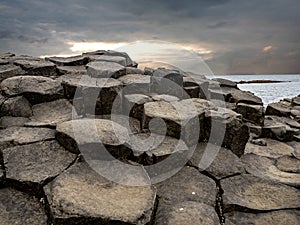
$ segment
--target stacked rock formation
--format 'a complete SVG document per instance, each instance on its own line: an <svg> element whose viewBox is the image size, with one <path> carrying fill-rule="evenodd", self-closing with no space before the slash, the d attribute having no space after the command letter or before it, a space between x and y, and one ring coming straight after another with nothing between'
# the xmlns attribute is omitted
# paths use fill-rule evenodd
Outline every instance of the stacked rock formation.
<svg viewBox="0 0 300 225"><path fill-rule="evenodd" d="M102 50L71 57L52 57L43 59L26 56L16 56L10 53L0 54L0 224L66 225L79 224L154 224L159 225L230 224L298 224L300 217L300 140L300 96L269 105L265 112L261 99L251 93L240 90L234 82L222 79L209 79L205 76L162 68L137 68L137 64L126 53ZM169 164L158 168L172 174L162 179L150 169L155 165L162 165L167 159ZM96 168L101 168L103 173L99 172ZM124 165L118 169L118 163ZM109 179L112 174L114 179Z"/></svg>

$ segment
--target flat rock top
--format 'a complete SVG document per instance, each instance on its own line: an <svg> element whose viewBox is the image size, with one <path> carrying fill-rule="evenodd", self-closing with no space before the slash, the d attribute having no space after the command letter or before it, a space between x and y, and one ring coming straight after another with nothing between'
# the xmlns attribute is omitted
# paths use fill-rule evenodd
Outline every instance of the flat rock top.
<svg viewBox="0 0 300 225"><path fill-rule="evenodd" d="M25 68L42 67L55 67L55 64L51 62L49 62L42 60L17 60L13 62L15 63L14 64L21 66Z"/></svg>
<svg viewBox="0 0 300 225"><path fill-rule="evenodd" d="M129 138L127 129L113 121L102 119L81 119L77 120L73 120L58 124L56 130L58 132L68 136L77 142L77 144L99 143L100 142L106 145L115 145L115 146L124 144Z"/></svg>
<svg viewBox="0 0 300 225"><path fill-rule="evenodd" d="M175 205L169 209L164 213L157 218L156 225L194 225L198 224L205 225L220 225L218 216L213 207L197 202L190 201L186 201Z"/></svg>
<svg viewBox="0 0 300 225"><path fill-rule="evenodd" d="M45 59L47 60L54 63L58 65L64 66L73 65L71 66L79 65L83 65L86 61L86 63L88 62L88 58L86 56L78 55L79 56L63 57L49 57Z"/></svg>
<svg viewBox="0 0 300 225"><path fill-rule="evenodd" d="M23 94L24 93L38 93L44 95L48 95L55 94L63 90L62 89L61 83L53 79L41 76L15 76L17 77L12 77L4 80L0 85L1 89L5 94L10 96Z"/></svg>
<svg viewBox="0 0 300 225"><path fill-rule="evenodd" d="M119 221L130 224L137 224L142 225L150 222L150 218L152 213L156 196L156 191L151 186L139 187L123 186L112 182L102 177L96 173L85 163L76 163L64 173L59 176L44 188L50 205L51 210L55 218L61 218L66 219L76 217L80 218L84 217L88 218L92 217L100 220L105 220L110 222Z"/></svg>
<svg viewBox="0 0 300 225"><path fill-rule="evenodd" d="M248 142L245 148L245 153L252 153L254 154L272 158L278 158L285 155L290 155L294 154L295 151L293 147L290 146L285 143L281 142L271 139L264 139L267 145L266 146L262 146L250 143L251 142Z"/></svg>
<svg viewBox="0 0 300 225"><path fill-rule="evenodd" d="M22 182L31 182L41 184L47 179L54 177L58 175L72 163L75 159L76 155L72 154L59 145L57 141L47 141L26 145L17 146L10 148L8 148L3 151L5 167L6 167L6 178L13 179Z"/></svg>
<svg viewBox="0 0 300 225"><path fill-rule="evenodd" d="M35 198L23 193L10 188L0 189L0 225L25 225L29 224L36 225L47 225L47 217L43 206L39 203L38 199Z"/></svg>
<svg viewBox="0 0 300 225"><path fill-rule="evenodd" d="M190 167L184 167L176 174L170 178L156 185L158 190L157 194L161 199L161 204L171 205L182 202L187 201L191 201L203 203L213 206L215 204L216 188L215 182L211 179L206 176L202 175L197 169Z"/></svg>
<svg viewBox="0 0 300 225"><path fill-rule="evenodd" d="M126 59L125 57L119 56L103 55L93 55L89 56L89 58L91 61L101 61L112 62L117 63L123 66L127 66Z"/></svg>
<svg viewBox="0 0 300 225"><path fill-rule="evenodd" d="M32 108L33 112L33 116L29 119L31 120L26 123L26 126L55 126L59 123L73 119L72 118L72 104L68 101L65 99L61 99L55 101L34 105Z"/></svg>
<svg viewBox="0 0 300 225"><path fill-rule="evenodd" d="M192 165L200 169L200 170L204 170L208 172L217 179L221 179L230 176L241 173L245 173L244 165L243 164L239 157L236 156L233 152L228 149L220 147L215 145L203 143L198 143L198 144L191 159L190 160ZM207 163L212 162L209 164Z"/></svg>
<svg viewBox="0 0 300 225"><path fill-rule="evenodd" d="M225 214L226 221L226 225L236 224L241 225L247 225L251 224L260 225L281 225L286 224L295 225L299 223L300 219L300 212L297 210L284 210L280 211L277 211L265 213L250 213L238 212L238 211L231 213Z"/></svg>
<svg viewBox="0 0 300 225"><path fill-rule="evenodd" d="M28 144L41 141L50 140L55 138L55 130L50 129L46 128L39 128L19 127L11 127L6 129L0 130L0 147L1 145L2 144L9 143L12 145L19 145Z"/></svg>
<svg viewBox="0 0 300 225"><path fill-rule="evenodd" d="M241 157L242 160L248 173L252 174L252 175L260 177L263 179L269 180L280 183L283 183L291 186L300 187L300 174L286 172L281 170L277 167L276 166L276 160L261 156L258 156L254 154L246 154ZM300 160L297 160L299 165Z"/></svg>
<svg viewBox="0 0 300 225"><path fill-rule="evenodd" d="M150 84L150 80L151 76L138 74L130 74L123 76L117 79L120 81L124 84L126 85L131 84L142 84L147 83L145 84Z"/></svg>
<svg viewBox="0 0 300 225"><path fill-rule="evenodd" d="M300 200L300 190L281 184L273 183L269 181L250 175L241 175L228 178L221 180L221 186L224 191L223 197L223 201L225 209L230 211L234 206L239 207L256 210L268 210L287 209L298 208Z"/></svg>
<svg viewBox="0 0 300 225"><path fill-rule="evenodd" d="M125 75L126 70L125 72L125 67L120 65L120 64L114 62L98 61L94 61L87 64L87 73L92 77L107 78L111 77L112 78L118 78L121 74L119 73L125 73L123 74L121 75Z"/></svg>

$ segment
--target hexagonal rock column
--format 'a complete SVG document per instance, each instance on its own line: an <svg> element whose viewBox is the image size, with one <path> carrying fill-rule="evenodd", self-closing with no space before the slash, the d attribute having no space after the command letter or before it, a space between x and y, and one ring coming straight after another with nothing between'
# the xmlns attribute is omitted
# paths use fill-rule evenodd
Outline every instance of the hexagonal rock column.
<svg viewBox="0 0 300 225"><path fill-rule="evenodd" d="M58 125L56 129L57 133L56 136L57 140L71 152L77 153L81 152L86 159L103 159L111 160L108 155L106 151L116 158L122 159L127 157L131 154L131 150L126 147L125 144L129 138L127 129L120 125L112 121L103 119L81 119L64 122ZM99 144L101 141L102 145Z"/></svg>
<svg viewBox="0 0 300 225"><path fill-rule="evenodd" d="M139 121L143 121L142 120L144 112L144 104L153 100L148 96L140 94L129 94L131 95L126 95L124 96L123 103L125 107L124 113L130 116L131 117L138 119Z"/></svg>
<svg viewBox="0 0 300 225"><path fill-rule="evenodd" d="M163 213L160 218L156 221L155 225L194 225L196 224L219 225L220 223L218 216L214 208L214 207L202 203L190 201L186 201L177 204L173 206L168 210Z"/></svg>
<svg viewBox="0 0 300 225"><path fill-rule="evenodd" d="M167 102L163 101L151 102L144 104L144 109L143 128L147 129L151 128L153 132L164 135L163 131L162 129L163 125L162 121L156 119L158 118L161 119L165 122L167 135L178 139L181 138L189 146L195 145L198 141L199 137L196 137L195 136L195 132L199 136L200 132L200 126L202 121L204 117L204 110L198 109L196 107L191 99L177 102ZM155 119L154 122L151 123L152 119Z"/></svg>
<svg viewBox="0 0 300 225"><path fill-rule="evenodd" d="M227 213L226 212L225 217L226 225L233 225L237 224L241 225L254 224L264 225L268 225L272 224L272 225L293 224L298 224L300 220L300 214L299 210L279 210L281 211L276 211L264 213L253 213L237 212L239 211Z"/></svg>
<svg viewBox="0 0 300 225"><path fill-rule="evenodd" d="M89 55L89 60L92 61L97 61L112 62L117 63L123 66L126 66L127 62L126 63L126 58L121 56L117 56L103 55L91 55L90 57Z"/></svg>
<svg viewBox="0 0 300 225"><path fill-rule="evenodd" d="M59 123L73 119L72 118L72 105L68 100L64 99L60 99L55 101L38 104L33 106L32 111L33 109L33 115L34 116L30 117L30 121L26 122L26 126L41 127L54 127Z"/></svg>
<svg viewBox="0 0 300 225"><path fill-rule="evenodd" d="M260 156L253 154L246 154L241 157L243 163L244 163L246 171L251 174L255 176L260 177L263 179L270 180L276 183L282 183L287 185L296 187L300 187L300 174L286 172L279 169L276 165L276 160L261 156ZM296 164L298 160L298 166L300 161L300 160L295 159L296 162L292 161L290 161L290 163L294 163ZM299 169L300 171L300 166Z"/></svg>
<svg viewBox="0 0 300 225"><path fill-rule="evenodd" d="M187 159L189 149L184 142L168 136L152 135L145 133L140 133L138 134L134 134L130 135L130 139L129 143L128 143L133 152L133 161L137 162L144 165L150 165L161 162L172 154L176 155L176 159L180 160L181 159ZM172 164L176 164L176 160L174 159Z"/></svg>
<svg viewBox="0 0 300 225"><path fill-rule="evenodd" d="M204 126L204 139L208 140L211 139L210 142L214 143L214 140L221 145L222 142L222 146L231 150L235 154L240 157L244 152L245 146L249 138L249 129L242 121L242 116L229 109L223 108L217 108L217 110L213 109L209 110L205 113Z"/></svg>
<svg viewBox="0 0 300 225"><path fill-rule="evenodd" d="M147 75L135 74L129 74L119 78L118 80L122 82L124 86L125 86L123 91L124 95L129 94L141 94L148 95L150 92L150 81L151 77Z"/></svg>
<svg viewBox="0 0 300 225"><path fill-rule="evenodd" d="M253 105L242 103L238 103L236 112L243 115L243 119L247 122L249 122L262 126L264 122L264 107L259 105Z"/></svg>
<svg viewBox="0 0 300 225"><path fill-rule="evenodd" d="M215 178L219 180L224 178L238 174L241 174L246 172L243 164L240 158L236 156L233 152L228 149L217 146L212 144L202 143L198 143L198 144L190 160L190 165L197 168L201 171L206 171ZM209 161L211 163L208 165Z"/></svg>
<svg viewBox="0 0 300 225"><path fill-rule="evenodd" d="M48 57L44 59L48 61L49 61L59 66L79 66L87 64L89 61L88 57L80 55L76 56L68 57Z"/></svg>
<svg viewBox="0 0 300 225"><path fill-rule="evenodd" d="M52 178L56 177L73 163L77 156L65 150L58 142L54 140L55 141L48 141L25 145L17 146L9 148L4 149L3 153L4 157L4 162L6 169L6 177L7 181L18 188L24 188L24 191L32 191L34 195L39 192L41 187L48 181Z"/></svg>
<svg viewBox="0 0 300 225"><path fill-rule="evenodd" d="M125 67L120 65L120 64L112 62L100 61L96 61L89 63L85 66L87 66L87 72L89 76L97 78L116 78L116 79L126 74L126 70Z"/></svg>
<svg viewBox="0 0 300 225"><path fill-rule="evenodd" d="M0 224L2 225L21 224L25 225L29 224L34 225L47 225L47 217L45 212L44 207L39 201L39 200L33 197L21 192L15 190L10 188L0 189Z"/></svg>
<svg viewBox="0 0 300 225"><path fill-rule="evenodd" d="M24 71L18 66L13 65L9 64L7 65L0 65L0 82L5 79L15 76L25 74L25 71Z"/></svg>
<svg viewBox="0 0 300 225"><path fill-rule="evenodd" d="M52 140L55 138L55 130L50 129L46 128L39 128L19 127L11 127L6 129L0 130L0 149L4 149L7 147L11 147L11 146L28 144L41 141Z"/></svg>
<svg viewBox="0 0 300 225"><path fill-rule="evenodd" d="M211 179L201 174L197 169L190 167L183 167L178 173L173 176L169 178L156 185L157 189L157 194L159 198L159 202L156 217L158 224L164 224L163 221L165 221L167 216L174 210L174 206L179 204L179 205L189 201L205 204L209 206L213 207L215 203L216 194L216 186L215 182ZM200 212L205 208L212 208L199 205L203 208ZM212 212L211 210L208 211Z"/></svg>
<svg viewBox="0 0 300 225"><path fill-rule="evenodd" d="M98 174L85 163L77 163L59 176L44 188L50 206L50 210L53 218L54 225L71 224L84 224L88 225L95 224L125 224L123 225L147 224L151 222L151 218L154 208L156 196L156 192L154 188L150 186L139 187L125 186L109 181Z"/></svg>
<svg viewBox="0 0 300 225"><path fill-rule="evenodd" d="M281 184L275 183L247 174L228 178L221 180L221 186L224 192L223 196L224 212L239 210L237 209L258 210L263 211L285 209L295 209L299 207L300 197L300 192L298 189Z"/></svg>
<svg viewBox="0 0 300 225"><path fill-rule="evenodd" d="M282 101L278 103L270 103L267 107L266 111L266 115L274 115L278 116L289 117L291 114L291 107L290 103L283 101Z"/></svg>
<svg viewBox="0 0 300 225"><path fill-rule="evenodd" d="M177 97L181 99L186 98L188 98L188 94L187 96L186 92L184 96L183 87L183 75L178 72L179 71L175 71L164 69L158 69L153 72L151 79L150 91L154 93L172 95Z"/></svg>
<svg viewBox="0 0 300 225"><path fill-rule="evenodd" d="M36 104L49 101L55 100L63 97L63 89L60 82L56 80L50 78L39 76L18 76L10 78L3 81L0 85L2 92L6 95L10 96L23 95L27 99L28 99L31 104Z"/></svg>
<svg viewBox="0 0 300 225"><path fill-rule="evenodd" d="M45 61L43 60L18 60L14 61L14 64L20 66L26 73L27 74L42 76L53 76L57 75L56 70L56 66L54 63Z"/></svg>
<svg viewBox="0 0 300 225"><path fill-rule="evenodd" d="M28 117L32 116L32 112L31 105L26 98L25 98L21 96L19 96L15 97L9 98L0 105L0 117L3 116L26 117Z"/></svg>

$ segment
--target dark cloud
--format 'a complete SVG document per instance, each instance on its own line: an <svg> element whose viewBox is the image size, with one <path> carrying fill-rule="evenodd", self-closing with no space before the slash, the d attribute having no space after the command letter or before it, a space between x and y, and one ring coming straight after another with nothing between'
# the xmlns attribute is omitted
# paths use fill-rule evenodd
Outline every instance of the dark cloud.
<svg viewBox="0 0 300 225"><path fill-rule="evenodd" d="M254 0L250 1L228 0L168 0L164 1L154 0L85 0L54 0L50 1L34 0L1 0L0 5L0 52L11 51L18 53L35 55L72 53L67 42L129 42L139 40L161 40L190 45L196 48L206 48L212 51L208 62L211 67L217 73L272 73L278 71L288 73L292 72L300 73L299 57L300 35L300 2L296 0ZM263 52L262 49L267 46L274 46L269 52Z"/></svg>

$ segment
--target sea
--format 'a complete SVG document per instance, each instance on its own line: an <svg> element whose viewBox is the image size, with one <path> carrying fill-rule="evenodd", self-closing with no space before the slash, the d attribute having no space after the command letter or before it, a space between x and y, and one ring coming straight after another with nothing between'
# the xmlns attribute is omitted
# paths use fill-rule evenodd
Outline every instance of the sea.
<svg viewBox="0 0 300 225"><path fill-rule="evenodd" d="M270 103L279 101L286 98L291 98L300 95L300 74L289 74L279 75L275 75L215 75L214 78L222 78L237 82L241 81L262 80L267 80L284 81L279 83L260 83L242 84L238 84L239 89L246 91L249 91L253 93L257 96L261 98L265 107Z"/></svg>

